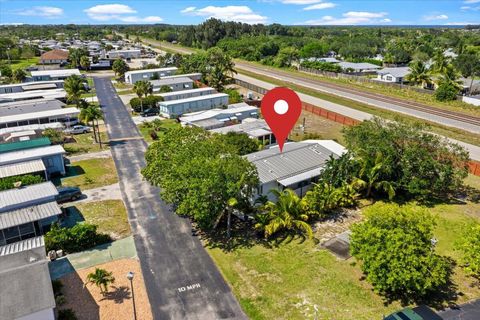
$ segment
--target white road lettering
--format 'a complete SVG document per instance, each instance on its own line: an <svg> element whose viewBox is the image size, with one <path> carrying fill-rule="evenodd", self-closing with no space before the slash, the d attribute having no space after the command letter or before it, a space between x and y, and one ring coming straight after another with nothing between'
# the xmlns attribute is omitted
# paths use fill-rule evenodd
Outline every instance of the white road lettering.
<svg viewBox="0 0 480 320"><path fill-rule="evenodd" d="M202 286L198 283L194 284L193 284L182 287L177 288L178 292L183 292L196 289L200 288Z"/></svg>

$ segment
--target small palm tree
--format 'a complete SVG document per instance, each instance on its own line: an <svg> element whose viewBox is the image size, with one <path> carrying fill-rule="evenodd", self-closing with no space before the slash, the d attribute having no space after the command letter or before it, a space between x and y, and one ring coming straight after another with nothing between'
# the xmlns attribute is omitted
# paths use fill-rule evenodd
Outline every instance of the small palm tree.
<svg viewBox="0 0 480 320"><path fill-rule="evenodd" d="M114 283L115 279L112 275L112 272L108 272L107 270L99 268L96 268L95 271L87 275L87 280L86 285L91 283L96 285L100 290L102 294L106 292L108 292L108 286L113 283Z"/></svg>
<svg viewBox="0 0 480 320"><path fill-rule="evenodd" d="M443 84L445 85L448 84L452 85L455 88L459 91L462 89L462 81L459 80L460 76L460 75L453 65L449 64L444 70L441 74L436 83L439 86Z"/></svg>
<svg viewBox="0 0 480 320"><path fill-rule="evenodd" d="M450 62L450 59L444 55L444 53L440 50L434 54L432 68L432 72L436 74L440 74L444 73Z"/></svg>
<svg viewBox="0 0 480 320"><path fill-rule="evenodd" d="M366 197L370 197L373 189L382 190L387 193L389 199L391 200L395 195L395 190L393 186L390 182L381 180L382 174L385 170L386 166L385 162L383 160L383 156L381 153L377 153L373 166L367 161L363 159L359 159L361 165L361 169L358 177L354 180L352 184L357 187L362 189L366 189Z"/></svg>
<svg viewBox="0 0 480 320"><path fill-rule="evenodd" d="M133 89L139 98L141 102L141 109L143 113L143 97L153 93L153 85L149 82L145 80L141 80L143 81L139 81L135 82Z"/></svg>
<svg viewBox="0 0 480 320"><path fill-rule="evenodd" d="M86 107L81 109L79 116L80 120L86 123L92 123L93 133L95 142L99 143L100 144L100 148L102 148L102 144L100 134L98 120L103 119L103 115L99 105L90 104ZM98 139L97 136L97 131L98 133Z"/></svg>
<svg viewBox="0 0 480 320"><path fill-rule="evenodd" d="M15 69L12 74L12 78L14 82L20 83L24 81L26 77L26 72L22 69Z"/></svg>
<svg viewBox="0 0 480 320"><path fill-rule="evenodd" d="M89 57L84 55L85 56L81 56L80 60L80 64L83 69L88 70L90 67L90 61Z"/></svg>
<svg viewBox="0 0 480 320"><path fill-rule="evenodd" d="M79 107L80 107L81 94L85 93L85 87L83 81L83 79L76 75L72 75L65 79L64 84L64 88L67 93L67 100L74 103Z"/></svg>
<svg viewBox="0 0 480 320"><path fill-rule="evenodd" d="M429 70L423 62L419 61L415 61L410 64L410 72L405 78L406 80L415 85L419 85L422 87L426 87L426 86L431 84L432 83L432 79L430 75Z"/></svg>
<svg viewBox="0 0 480 320"><path fill-rule="evenodd" d="M305 212L302 201L294 191L290 189L286 189L281 192L274 190L271 191L277 198L277 203L269 202L265 205L265 209L266 209L270 218L269 222L265 227L264 233L267 238L281 230L297 230L307 234L309 238L313 237L313 232L311 226L305 221L308 221L308 216Z"/></svg>

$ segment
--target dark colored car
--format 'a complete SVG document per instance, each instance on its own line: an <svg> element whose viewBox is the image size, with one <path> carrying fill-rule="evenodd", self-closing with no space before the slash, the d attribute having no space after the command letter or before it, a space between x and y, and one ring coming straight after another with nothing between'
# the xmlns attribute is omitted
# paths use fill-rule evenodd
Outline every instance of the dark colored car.
<svg viewBox="0 0 480 320"><path fill-rule="evenodd" d="M158 115L159 113L159 109L155 108L151 108L144 110L141 114L141 116L145 117Z"/></svg>
<svg viewBox="0 0 480 320"><path fill-rule="evenodd" d="M56 201L60 203L63 202L74 201L80 198L82 195L80 188L76 187L60 187L62 188L57 188L57 189L59 193L56 197Z"/></svg>
<svg viewBox="0 0 480 320"><path fill-rule="evenodd" d="M384 318L384 320L443 320L441 317L428 307L423 305L412 308L406 308L396 312Z"/></svg>

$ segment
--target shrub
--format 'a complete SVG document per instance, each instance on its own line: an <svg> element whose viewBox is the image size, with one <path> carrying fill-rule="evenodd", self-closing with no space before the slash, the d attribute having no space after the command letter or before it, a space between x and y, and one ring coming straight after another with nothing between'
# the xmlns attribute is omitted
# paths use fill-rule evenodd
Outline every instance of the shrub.
<svg viewBox="0 0 480 320"><path fill-rule="evenodd" d="M414 205L402 206L391 204L378 203L365 210L366 220L353 226L351 237L350 250L352 255L361 262L361 267L367 279L373 286L375 291L390 298L401 299L405 302L410 302L434 292L448 283L451 272L451 268L446 258L435 254L434 247L432 240L435 224L433 216L425 209Z"/></svg>
<svg viewBox="0 0 480 320"><path fill-rule="evenodd" d="M435 99L439 101L451 101L456 100L457 95L458 93L458 89L453 85L449 83L442 83L436 90L434 94Z"/></svg>
<svg viewBox="0 0 480 320"><path fill-rule="evenodd" d="M243 100L238 90L231 88L233 89L225 89L224 92L225 93L229 95L229 104L232 104L242 102Z"/></svg>
<svg viewBox="0 0 480 320"><path fill-rule="evenodd" d="M47 251L60 249L68 253L79 252L110 241L111 240L109 236L105 234L101 234L97 233L97 227L98 226L86 223L77 223L74 227L70 228L61 227L57 224L53 224L50 230L45 235L45 246Z"/></svg>
<svg viewBox="0 0 480 320"><path fill-rule="evenodd" d="M21 186L25 186L39 183L44 182L44 178L38 175L33 175L29 174L27 175L15 176L3 178L0 179L0 191L11 189L15 188L14 184L18 182L21 182Z"/></svg>
<svg viewBox="0 0 480 320"><path fill-rule="evenodd" d="M45 137L49 138L49 139L52 143L53 144L61 144L64 142L65 138L65 137L64 133L55 129L51 128L47 128L47 129L43 131L42 135Z"/></svg>
<svg viewBox="0 0 480 320"><path fill-rule="evenodd" d="M78 319L76 316L75 312L71 309L70 308L68 309L62 309L58 311L58 315L57 320L76 320Z"/></svg>
<svg viewBox="0 0 480 320"><path fill-rule="evenodd" d="M457 245L457 248L461 251L463 255L462 260L466 273L476 278L480 279L480 225L476 225L469 228L465 233L460 241Z"/></svg>
<svg viewBox="0 0 480 320"><path fill-rule="evenodd" d="M342 68L337 64L327 62L315 61L302 61L301 66L305 68L313 69L330 72L334 72L338 73L342 72Z"/></svg>

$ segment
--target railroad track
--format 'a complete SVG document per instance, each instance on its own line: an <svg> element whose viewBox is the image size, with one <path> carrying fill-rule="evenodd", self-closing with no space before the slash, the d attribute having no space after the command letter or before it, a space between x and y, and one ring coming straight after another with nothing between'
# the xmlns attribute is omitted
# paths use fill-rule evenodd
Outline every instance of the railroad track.
<svg viewBox="0 0 480 320"><path fill-rule="evenodd" d="M355 89L348 88L342 85L333 84L319 80L314 80L282 72L244 64L240 63L237 63L237 68L252 72L259 72L264 75L272 74L277 76L286 78L286 80L284 81L296 83L293 81L288 81L288 78L310 84L319 85L342 92L353 94L363 97L368 98L387 103L395 104L395 105L423 112L466 123L475 125L480 127L480 117L471 116L456 112L441 109L417 103L403 101L397 98L385 97L384 95L373 93L360 91Z"/></svg>

